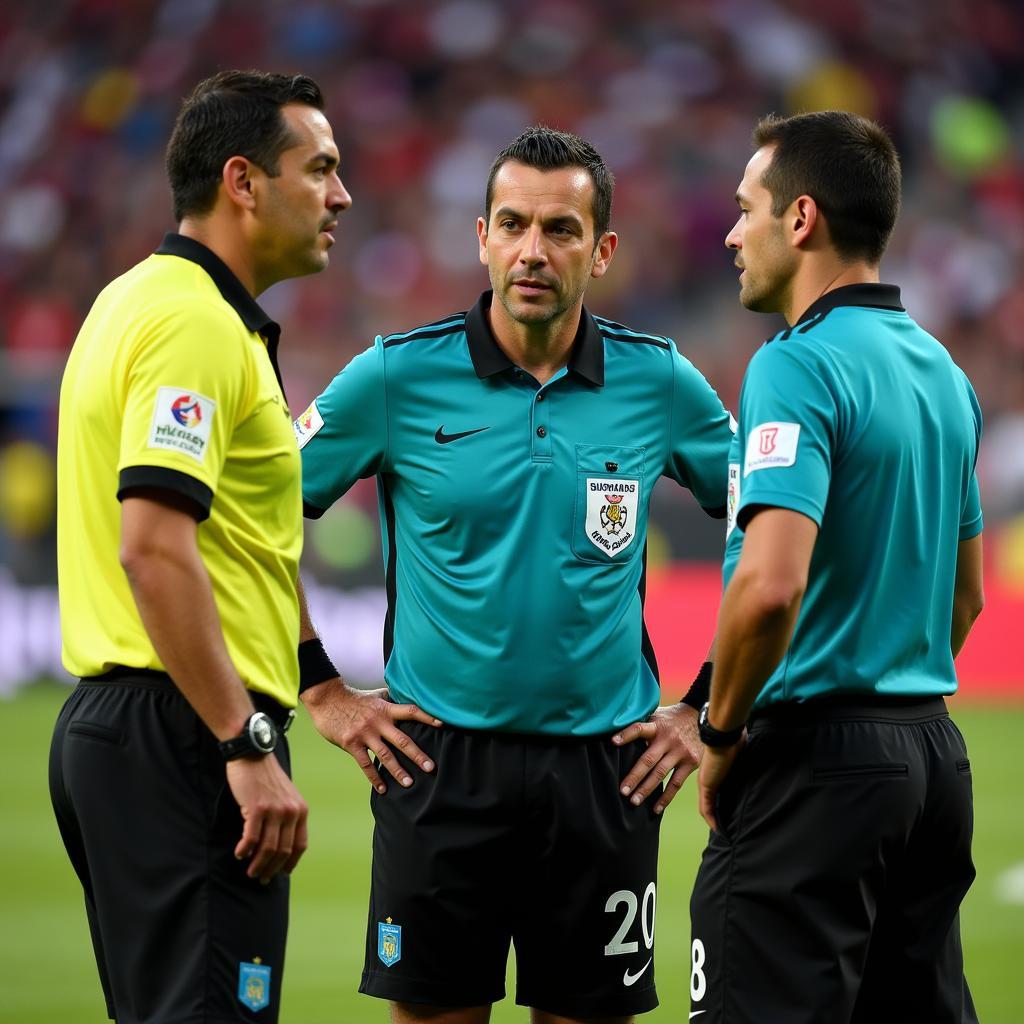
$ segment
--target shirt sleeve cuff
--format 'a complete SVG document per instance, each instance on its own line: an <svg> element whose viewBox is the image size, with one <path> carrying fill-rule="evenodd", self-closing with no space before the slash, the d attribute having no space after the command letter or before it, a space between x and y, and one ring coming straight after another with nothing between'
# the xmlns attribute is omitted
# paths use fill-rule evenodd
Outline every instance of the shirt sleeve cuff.
<svg viewBox="0 0 1024 1024"><path fill-rule="evenodd" d="M822 520L822 510L814 503L804 498L789 494L762 492L752 495L743 495L737 514L736 524L745 531L754 510L766 507L779 508L797 512L809 518L820 527Z"/></svg>
<svg viewBox="0 0 1024 1024"><path fill-rule="evenodd" d="M701 507L705 514L714 519L725 519L727 515L727 506L713 507L701 506Z"/></svg>
<svg viewBox="0 0 1024 1024"><path fill-rule="evenodd" d="M209 517L213 499L213 491L201 481L183 472L165 467L151 466L130 466L120 471L117 498L122 501L134 491L142 489L168 491L185 498L194 506L194 514L197 522L202 522Z"/></svg>
<svg viewBox="0 0 1024 1024"><path fill-rule="evenodd" d="M983 532L983 518L979 516L969 522L961 525L959 529L958 541L969 540Z"/></svg>

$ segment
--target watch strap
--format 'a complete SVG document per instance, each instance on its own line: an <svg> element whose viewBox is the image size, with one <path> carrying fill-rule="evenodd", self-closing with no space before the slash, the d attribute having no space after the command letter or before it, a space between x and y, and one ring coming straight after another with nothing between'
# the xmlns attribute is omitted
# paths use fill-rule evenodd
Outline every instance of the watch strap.
<svg viewBox="0 0 1024 1024"><path fill-rule="evenodd" d="M263 712L255 711L246 721L241 732L237 736L218 742L218 748L225 761L231 761L242 757L253 756L261 757L270 754L276 747L280 731L271 718ZM269 729L269 743L260 743L257 737L257 729Z"/></svg>
<svg viewBox="0 0 1024 1024"><path fill-rule="evenodd" d="M708 718L709 703L705 703L699 712L698 723L698 730L701 741L705 746L716 748L723 748L733 746L741 739L745 728L743 724L731 730L720 730L711 725Z"/></svg>

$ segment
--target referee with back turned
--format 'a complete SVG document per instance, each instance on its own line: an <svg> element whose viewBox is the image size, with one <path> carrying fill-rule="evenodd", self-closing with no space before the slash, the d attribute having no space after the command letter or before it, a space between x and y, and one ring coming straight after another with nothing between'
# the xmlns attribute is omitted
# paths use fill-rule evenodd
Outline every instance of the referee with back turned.
<svg viewBox="0 0 1024 1024"><path fill-rule="evenodd" d="M782 313L790 325L756 352L745 375L730 470L730 529L710 701L701 714L700 809L712 829L691 900L690 1018L705 1024L975 1024L977 1019L964 975L958 911L973 878L971 774L963 738L949 718L943 698L958 688L953 662L982 606L981 513L975 468L983 422L973 388L946 350L907 315L897 287L880 283L878 266L897 217L901 171L893 144L880 126L855 115L833 111L762 120L754 134L756 149L736 194L741 218L726 239L740 269L740 301L751 310Z"/></svg>
<svg viewBox="0 0 1024 1024"><path fill-rule="evenodd" d="M197 86L180 111L166 158L179 233L167 235L157 252L110 284L97 299L73 347L62 383L58 453L58 553L64 664L81 679L60 714L52 744L49 786L62 837L81 884L109 1016L122 1024L277 1020L287 921L288 876L307 846L306 806L290 779L285 732L297 700L299 618L296 583L301 534L300 460L277 366L278 329L253 298L276 281L324 269L335 223L351 201L337 173L338 153L318 86L307 77L224 71Z"/></svg>

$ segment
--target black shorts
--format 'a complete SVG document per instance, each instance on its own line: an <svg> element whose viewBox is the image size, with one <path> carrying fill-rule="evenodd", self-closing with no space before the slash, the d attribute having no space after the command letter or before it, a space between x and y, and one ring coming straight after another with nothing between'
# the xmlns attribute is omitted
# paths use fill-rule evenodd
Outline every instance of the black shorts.
<svg viewBox="0 0 1024 1024"><path fill-rule="evenodd" d="M84 890L89 925L109 1016L121 1024L158 1021L179 1024L268 1024L277 1020L284 960L289 880L280 874L265 886L245 875L246 865L232 855L243 829L239 809L226 783L225 767L214 737L164 674L122 671L116 681L80 682L65 704L56 724L50 755L50 791L61 835ZM282 723L288 713L274 702L253 693L254 704ZM286 771L289 767L288 745L282 740L275 751Z"/></svg>
<svg viewBox="0 0 1024 1024"><path fill-rule="evenodd" d="M578 739L480 733L408 723L403 728L436 763L433 774L414 773L415 782L408 790L392 783L385 795L370 795L375 821L372 882L362 992L396 1001L446 1006L486 1005L502 998L510 940L517 951L517 1003L570 1017L600 1017L636 1014L657 1006L653 962L659 817L653 813L654 795L638 808L619 794L620 782L646 748L642 742L617 749L606 736Z"/></svg>
<svg viewBox="0 0 1024 1024"><path fill-rule="evenodd" d="M962 736L948 717L941 697L923 701L855 705L829 702L771 709L753 721L748 742L718 795L718 831L710 833L691 900L690 1016L704 1024L977 1024L972 1001L964 976L959 927L959 906L975 875L970 853L973 822L970 766Z"/></svg>

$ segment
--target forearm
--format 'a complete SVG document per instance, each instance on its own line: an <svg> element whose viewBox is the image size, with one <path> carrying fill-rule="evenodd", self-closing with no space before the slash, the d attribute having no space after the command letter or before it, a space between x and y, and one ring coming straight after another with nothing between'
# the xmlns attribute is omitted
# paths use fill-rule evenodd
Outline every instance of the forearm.
<svg viewBox="0 0 1024 1024"><path fill-rule="evenodd" d="M300 575L296 580L296 587L300 616L300 626L299 643L318 638L318 634L313 624L309 613L308 604Z"/></svg>
<svg viewBox="0 0 1024 1024"><path fill-rule="evenodd" d="M252 701L228 654L209 578L197 549L154 546L124 566L144 626L158 656L179 689L211 731L221 740L237 735L253 709Z"/></svg>
<svg viewBox="0 0 1024 1024"><path fill-rule="evenodd" d="M730 730L743 724L757 695L784 655L790 641L799 611L801 594L786 602L766 597L757 578L737 572L726 591L721 606L715 644L716 654L713 671L708 721L720 730Z"/></svg>
<svg viewBox="0 0 1024 1024"><path fill-rule="evenodd" d="M960 542L958 547L953 599L950 642L953 657L958 655L974 623L984 606L983 542L982 534Z"/></svg>
<svg viewBox="0 0 1024 1024"><path fill-rule="evenodd" d="M958 656L980 612L980 607L975 610L975 606L970 606L965 603L954 602L951 629L951 649L954 659Z"/></svg>

